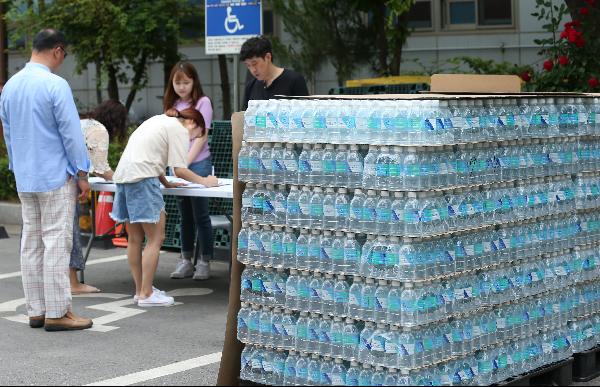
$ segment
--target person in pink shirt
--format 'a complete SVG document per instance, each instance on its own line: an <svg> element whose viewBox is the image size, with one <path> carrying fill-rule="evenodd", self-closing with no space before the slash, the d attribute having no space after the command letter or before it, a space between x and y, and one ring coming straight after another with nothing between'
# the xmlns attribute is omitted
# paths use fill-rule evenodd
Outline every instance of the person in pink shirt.
<svg viewBox="0 0 600 387"><path fill-rule="evenodd" d="M181 259L170 278L179 279L192 277L196 280L207 280L210 276L210 261L213 255L214 245L212 225L209 213L209 203L208 198L179 197L178 202L181 215ZM211 101L203 92L197 72L194 66L188 62L179 62L173 67L163 100L163 106L166 113L175 109L180 111L189 108L194 108L200 112L204 118L207 129L211 127L213 112ZM207 139L208 129L203 136L191 140L187 157L188 168L198 175L204 177L212 175L212 161ZM195 268L192 262L196 234L200 247L201 255Z"/></svg>

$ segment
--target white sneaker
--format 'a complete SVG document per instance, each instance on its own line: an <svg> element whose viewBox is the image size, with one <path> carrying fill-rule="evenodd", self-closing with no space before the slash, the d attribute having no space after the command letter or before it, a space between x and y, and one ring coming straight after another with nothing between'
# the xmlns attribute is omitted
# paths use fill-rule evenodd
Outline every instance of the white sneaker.
<svg viewBox="0 0 600 387"><path fill-rule="evenodd" d="M195 280L206 280L210 278L210 268L209 263L201 261L199 262L198 262L196 266L196 270L193 276L194 281Z"/></svg>
<svg viewBox="0 0 600 387"><path fill-rule="evenodd" d="M174 303L174 298L166 295L159 292L154 292L151 296L145 299L138 299L138 307L153 307L172 306Z"/></svg>
<svg viewBox="0 0 600 387"><path fill-rule="evenodd" d="M189 278L194 275L194 267L191 261L186 259L181 259L177 266L175 270L170 276L171 279L180 279Z"/></svg>
<svg viewBox="0 0 600 387"><path fill-rule="evenodd" d="M153 286L152 288L154 293L158 292L159 293L162 295L166 296L168 294L164 291L160 290ZM133 298L134 304L137 304L139 300L139 297L136 295L135 294Z"/></svg>

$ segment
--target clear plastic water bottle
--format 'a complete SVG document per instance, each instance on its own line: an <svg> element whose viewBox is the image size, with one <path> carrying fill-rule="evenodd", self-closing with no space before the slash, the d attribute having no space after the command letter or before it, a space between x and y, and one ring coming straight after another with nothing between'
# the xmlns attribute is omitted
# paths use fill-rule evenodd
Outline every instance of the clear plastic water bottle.
<svg viewBox="0 0 600 387"><path fill-rule="evenodd" d="M294 149L294 144L287 143L285 147L283 154L284 174L283 183L290 184L298 184L299 159L298 155Z"/></svg>
<svg viewBox="0 0 600 387"><path fill-rule="evenodd" d="M346 318L343 329L343 344L342 355L344 359L353 361L358 359L360 340L360 331L357 324L354 319Z"/></svg>
<svg viewBox="0 0 600 387"><path fill-rule="evenodd" d="M334 315L335 280L333 274L327 273L324 278L322 283L321 296L322 307L321 308L322 314L327 315Z"/></svg>
<svg viewBox="0 0 600 387"><path fill-rule="evenodd" d="M349 311L350 287L348 284L344 275L338 275L334 287L334 298L333 315L341 316L345 316L349 315Z"/></svg>
<svg viewBox="0 0 600 387"><path fill-rule="evenodd" d="M336 230L338 227L338 218L336 212L336 194L334 188L326 188L323 198L323 229Z"/></svg>
<svg viewBox="0 0 600 387"><path fill-rule="evenodd" d="M268 266L272 263L270 262L271 258L271 250L272 228L269 226L263 226L260 235L260 242L262 247L260 257L259 255L258 263L264 266Z"/></svg>
<svg viewBox="0 0 600 387"><path fill-rule="evenodd" d="M352 285L349 290L348 315L355 319L361 319L362 313L361 314L362 296L362 292L363 284L362 277L358 276L354 276Z"/></svg>
<svg viewBox="0 0 600 387"><path fill-rule="evenodd" d="M297 183L301 185L306 184L309 180L309 176L312 174L310 156L312 152L312 144L304 144L302 148L302 152L298 155L298 170Z"/></svg>
<svg viewBox="0 0 600 387"><path fill-rule="evenodd" d="M380 194L380 198L377 203L376 210L376 225L375 232L378 234L382 234L386 235L390 234L390 226L392 219L392 215L391 211L392 203L389 192L387 191L381 191Z"/></svg>
<svg viewBox="0 0 600 387"><path fill-rule="evenodd" d="M261 228L257 225L253 225L248 232L248 263L256 263L260 262L264 249L261 239L262 232Z"/></svg>
<svg viewBox="0 0 600 387"><path fill-rule="evenodd" d="M371 365L363 363L362 365L362 369L359 375L359 385L362 386L372 386L373 372Z"/></svg>
<svg viewBox="0 0 600 387"><path fill-rule="evenodd" d="M319 272L315 272L309 282L309 303L308 310L314 313L322 313L322 307L323 307L321 295L323 285L321 275Z"/></svg>
<svg viewBox="0 0 600 387"><path fill-rule="evenodd" d="M364 159L364 163L362 179L362 187L368 188L369 187L376 187L377 183L377 172L376 174L377 159L379 155L379 148L375 146L370 146L368 153Z"/></svg>
<svg viewBox="0 0 600 387"><path fill-rule="evenodd" d="M360 378L361 368L359 363L355 361L351 361L350 366L348 370L346 380L346 384L344 384L348 387L358 387L360 384Z"/></svg>
<svg viewBox="0 0 600 387"><path fill-rule="evenodd" d="M377 229L377 207L378 201L377 194L375 190L368 190L367 197L364 202L362 218L361 225L361 230L366 233L375 233Z"/></svg>
<svg viewBox="0 0 600 387"><path fill-rule="evenodd" d="M295 268L297 265L296 246L297 242L297 238L296 234L292 228L286 226L282 239L283 251L282 255L283 263L283 267L288 268Z"/></svg>
<svg viewBox="0 0 600 387"><path fill-rule="evenodd" d="M299 216L299 222L298 226L304 228L310 228L311 221L310 212L310 201L312 196L310 188L306 186L304 186L298 198L299 207L300 211ZM288 203L289 201L289 195L288 197Z"/></svg>
<svg viewBox="0 0 600 387"><path fill-rule="evenodd" d="M275 226L274 231L271 235L271 241L270 239L271 249L271 254L270 265L275 268L281 268L284 266L283 255L283 243L282 239L283 235L283 228L280 226Z"/></svg>
<svg viewBox="0 0 600 387"><path fill-rule="evenodd" d="M320 385L321 379L321 364L319 356L315 354L313 354L310 359L308 366L308 381L307 386L316 386Z"/></svg>
<svg viewBox="0 0 600 387"><path fill-rule="evenodd" d="M347 145L339 145L336 150L334 154L335 170L335 179L331 181L336 183L333 183L339 187L348 187L349 183L350 175L351 171L348 159L349 154Z"/></svg>
<svg viewBox="0 0 600 387"><path fill-rule="evenodd" d="M310 170L308 177L308 184L315 186L323 185L324 180L323 177L323 146L319 144L315 144L312 149L309 156Z"/></svg>
<svg viewBox="0 0 600 387"><path fill-rule="evenodd" d="M344 324L342 318L338 316L335 316L333 321L331 329L331 336L332 340L331 351L331 355L336 358L341 357L343 353L343 342Z"/></svg>
<svg viewBox="0 0 600 387"><path fill-rule="evenodd" d="M297 332L297 317L293 313L291 309L285 309L284 314L282 318L282 325L283 329L282 334L282 347L287 350L291 350L296 348Z"/></svg>
<svg viewBox="0 0 600 387"><path fill-rule="evenodd" d="M309 270L319 270L321 265L321 235L320 231L312 229L308 241L308 250L307 265Z"/></svg>
<svg viewBox="0 0 600 387"><path fill-rule="evenodd" d="M358 188L362 187L363 182L364 166L364 159L359 150L358 145L350 145L350 149L348 153L347 160L350 172L349 176L348 185L349 188Z"/></svg>
<svg viewBox="0 0 600 387"><path fill-rule="evenodd" d="M336 219L335 221L337 230L345 230L349 228L350 204L350 199L346 188L340 188L337 193L335 197L335 211Z"/></svg>
<svg viewBox="0 0 600 387"><path fill-rule="evenodd" d="M297 299L298 297L297 308L301 311L310 311L310 287L309 285L310 281L309 277L310 273L306 271L302 271L298 279L297 286Z"/></svg>
<svg viewBox="0 0 600 387"><path fill-rule="evenodd" d="M308 372L309 356L306 352L302 352L296 364L296 371L297 379L296 381L297 385L308 385L309 381Z"/></svg>
<svg viewBox="0 0 600 387"><path fill-rule="evenodd" d="M336 180L336 154L333 144L326 144L325 149L322 155L322 175L321 179L320 184L329 186L334 184Z"/></svg>
<svg viewBox="0 0 600 387"><path fill-rule="evenodd" d="M358 273L359 266L362 253L362 248L359 242L356 238L356 234L352 233L347 233L344 242L344 267L343 274L353 275Z"/></svg>
<svg viewBox="0 0 600 387"><path fill-rule="evenodd" d="M319 315L315 313L310 313L308 321L308 336L307 353L315 353L317 354L321 352L319 350L320 346L320 331L321 319Z"/></svg>
<svg viewBox="0 0 600 387"><path fill-rule="evenodd" d="M249 328L248 327L250 308L249 303L242 303L237 318L237 337L240 342L244 343L248 343Z"/></svg>
<svg viewBox="0 0 600 387"><path fill-rule="evenodd" d="M291 227L300 227L301 223L301 217L300 219L301 212L299 199L301 194L299 190L298 191L298 186L292 185L289 193L287 198L286 215L286 226Z"/></svg>
<svg viewBox="0 0 600 387"><path fill-rule="evenodd" d="M259 171L259 181L265 183L271 182L273 178L272 159L272 143L265 142L260 149L259 160L260 158Z"/></svg>
<svg viewBox="0 0 600 387"><path fill-rule="evenodd" d="M332 325L332 319L328 316L322 316L319 331L320 329L319 336L319 347L318 351L321 356L330 356L331 354L332 339L331 335Z"/></svg>
<svg viewBox="0 0 600 387"><path fill-rule="evenodd" d="M293 386L297 385L298 381L296 369L296 366L299 359L298 355L296 351L292 350L289 353L287 358L285 362L284 383L282 383L286 386Z"/></svg>
<svg viewBox="0 0 600 387"><path fill-rule="evenodd" d="M349 215L349 219L348 228L351 230L362 230L362 225L363 213L366 196L361 189L356 189L354 192L354 196L350 202Z"/></svg>
<svg viewBox="0 0 600 387"><path fill-rule="evenodd" d="M363 287L362 286L361 298L360 319L364 321L374 321L375 301L375 290L376 292L375 280L372 278L367 278Z"/></svg>
<svg viewBox="0 0 600 387"><path fill-rule="evenodd" d="M275 143L272 150L271 159L271 171L272 169L271 178L271 182L275 184L280 184L285 182L285 178L286 172L285 167L284 152L283 147L281 143Z"/></svg>
<svg viewBox="0 0 600 387"><path fill-rule="evenodd" d="M297 239L296 244L296 257L295 262L298 269L309 269L309 233L307 229L302 229Z"/></svg>
<svg viewBox="0 0 600 387"><path fill-rule="evenodd" d="M248 231L249 227L248 223L244 222L242 226L238 235L237 259L240 262L244 264L249 264L248 255Z"/></svg>
<svg viewBox="0 0 600 387"><path fill-rule="evenodd" d="M310 199L310 205L309 209L310 221L309 227L319 229L323 229L324 219L324 197L322 188L318 187L314 187Z"/></svg>
<svg viewBox="0 0 600 387"><path fill-rule="evenodd" d="M387 374L385 370L384 370L382 366L376 366L375 371L373 374L372 383L371 385L376 386L382 386L384 385Z"/></svg>
<svg viewBox="0 0 600 387"><path fill-rule="evenodd" d="M331 249L332 255L332 264L331 269L333 273L346 273L346 268L344 254L345 235L342 231L337 231L334 235Z"/></svg>
<svg viewBox="0 0 600 387"><path fill-rule="evenodd" d="M347 381L347 374L348 370L344 364L342 359L336 358L334 364L331 375L332 382L331 385L334 386L345 386Z"/></svg>

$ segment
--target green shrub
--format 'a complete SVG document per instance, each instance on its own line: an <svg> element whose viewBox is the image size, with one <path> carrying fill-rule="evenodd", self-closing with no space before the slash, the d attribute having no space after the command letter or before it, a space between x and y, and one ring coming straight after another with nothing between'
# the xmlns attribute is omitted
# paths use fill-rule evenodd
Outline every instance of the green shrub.
<svg viewBox="0 0 600 387"><path fill-rule="evenodd" d="M7 156L2 156L0 159L0 200L5 201L18 201L18 196L17 192L16 183L13 173L9 169L9 161Z"/></svg>

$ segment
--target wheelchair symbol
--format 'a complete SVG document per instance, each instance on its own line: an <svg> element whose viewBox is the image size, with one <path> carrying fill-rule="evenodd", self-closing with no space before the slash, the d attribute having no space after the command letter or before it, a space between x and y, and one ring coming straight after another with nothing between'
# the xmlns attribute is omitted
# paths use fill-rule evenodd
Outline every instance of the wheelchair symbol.
<svg viewBox="0 0 600 387"><path fill-rule="evenodd" d="M225 29L229 34L233 34L240 30L244 29L244 25L242 25L237 17L237 16L232 14L232 7L228 6L230 7L227 7L227 16L224 22L224 25Z"/></svg>

